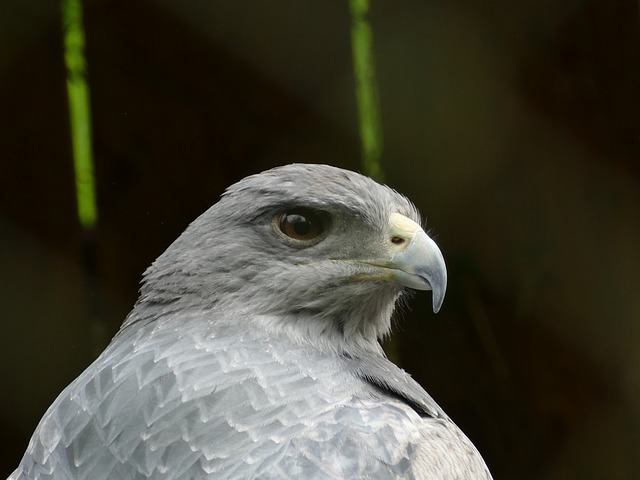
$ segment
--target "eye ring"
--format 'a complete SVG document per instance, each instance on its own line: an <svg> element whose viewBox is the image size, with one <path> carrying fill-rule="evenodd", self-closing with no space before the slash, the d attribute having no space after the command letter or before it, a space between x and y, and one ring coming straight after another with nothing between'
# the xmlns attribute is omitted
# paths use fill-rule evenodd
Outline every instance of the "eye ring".
<svg viewBox="0 0 640 480"><path fill-rule="evenodd" d="M296 209L279 214L275 219L275 224L280 233L289 238L299 242L309 242L318 238L325 231L326 223L320 213L305 209Z"/></svg>

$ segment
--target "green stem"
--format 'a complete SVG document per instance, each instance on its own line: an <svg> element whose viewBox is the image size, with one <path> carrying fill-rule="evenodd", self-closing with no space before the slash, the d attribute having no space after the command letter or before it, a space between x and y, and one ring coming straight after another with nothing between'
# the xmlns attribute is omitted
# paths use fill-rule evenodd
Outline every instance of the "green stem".
<svg viewBox="0 0 640 480"><path fill-rule="evenodd" d="M85 38L82 17L82 5L81 0L63 0L62 5L64 32L64 53L67 72L67 85L70 119L70 125L75 175L78 218L84 229L89 230L93 229L97 221L97 205L92 150L91 118L90 111L89 86L86 80L86 62L84 54Z"/></svg>
<svg viewBox="0 0 640 480"><path fill-rule="evenodd" d="M378 91L376 83L375 67L373 51L373 34L372 29L366 17L369 7L369 0L350 0L350 5L352 20L351 36L352 42L352 50L356 88L362 149L362 159L365 173L378 181L383 181L384 175L381 163L381 159L383 148L383 140Z"/></svg>
<svg viewBox="0 0 640 480"><path fill-rule="evenodd" d="M83 245L83 265L89 322L89 353L93 359L102 351L108 338L106 324L102 315L100 291L97 280L97 254L94 234L98 216L96 193L96 185L92 153L92 137L89 88L86 76L85 41L81 0L62 0L62 18L64 29L64 54L67 73L67 87L71 138L75 177L78 218L84 232Z"/></svg>

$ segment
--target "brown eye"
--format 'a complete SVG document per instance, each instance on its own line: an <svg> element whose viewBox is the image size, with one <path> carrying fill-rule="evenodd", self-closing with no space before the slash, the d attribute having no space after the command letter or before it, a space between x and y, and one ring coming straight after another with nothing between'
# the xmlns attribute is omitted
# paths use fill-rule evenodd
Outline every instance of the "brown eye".
<svg viewBox="0 0 640 480"><path fill-rule="evenodd" d="M277 219L277 225L281 232L292 239L304 241L312 240L322 233L323 229L323 222L319 215L311 211L295 211L293 212L281 214Z"/></svg>

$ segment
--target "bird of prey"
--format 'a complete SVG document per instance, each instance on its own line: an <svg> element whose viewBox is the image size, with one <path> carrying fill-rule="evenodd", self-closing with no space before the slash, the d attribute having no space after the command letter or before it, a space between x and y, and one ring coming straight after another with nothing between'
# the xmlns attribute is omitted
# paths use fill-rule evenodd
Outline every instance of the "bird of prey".
<svg viewBox="0 0 640 480"><path fill-rule="evenodd" d="M490 473L475 447L426 392L410 376L387 359L378 341L389 332L393 308L405 289L431 290L436 313L444 300L447 274L441 251L421 227L417 209L404 196L359 174L326 165L292 164L250 176L227 189L220 201L198 218L145 272L139 299L106 350L58 396L39 423L20 464L9 479L167 479L491 479Z"/></svg>

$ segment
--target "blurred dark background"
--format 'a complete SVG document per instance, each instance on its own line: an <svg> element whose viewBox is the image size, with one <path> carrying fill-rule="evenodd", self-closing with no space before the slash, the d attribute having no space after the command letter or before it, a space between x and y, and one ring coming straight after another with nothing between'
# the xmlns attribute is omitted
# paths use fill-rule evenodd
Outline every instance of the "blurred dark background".
<svg viewBox="0 0 640 480"><path fill-rule="evenodd" d="M396 344L399 362L423 384L482 451L497 479L636 479L640 468L640 23L639 0L434 0L424 1L370 0L384 133L384 181L410 197L420 208L448 261L450 285L441 314L430 314L430 295L418 294L398 321ZM322 162L362 171L351 50L349 9L347 1L187 0L93 0L84 4L99 213L96 231L88 238L77 221L59 2L3 0L0 6L0 376L0 478L16 466L41 415L61 390L91 362L97 350L115 333L136 298L141 273L195 217L216 201L224 188L245 175L290 162ZM94 258L88 271L85 245L94 245Z"/></svg>

